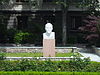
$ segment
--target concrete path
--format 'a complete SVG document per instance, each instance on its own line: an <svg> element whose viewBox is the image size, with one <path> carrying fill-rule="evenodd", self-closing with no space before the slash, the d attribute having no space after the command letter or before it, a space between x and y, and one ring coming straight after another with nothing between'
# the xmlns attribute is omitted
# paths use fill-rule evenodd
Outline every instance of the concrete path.
<svg viewBox="0 0 100 75"><path fill-rule="evenodd" d="M79 52L80 54L87 58L88 56L92 62L93 61L100 62L100 56L96 55L97 54L87 53Z"/></svg>

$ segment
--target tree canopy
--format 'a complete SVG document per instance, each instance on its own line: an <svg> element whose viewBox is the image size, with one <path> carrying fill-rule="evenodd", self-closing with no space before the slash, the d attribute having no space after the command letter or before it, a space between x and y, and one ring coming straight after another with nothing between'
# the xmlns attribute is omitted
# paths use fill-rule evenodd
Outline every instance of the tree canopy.
<svg viewBox="0 0 100 75"><path fill-rule="evenodd" d="M92 11L96 11L94 10L100 9L100 2L99 4L100 0L55 0L56 4L59 4L64 6L64 8L68 8L69 6L74 5L77 7L82 8L87 8L87 10Z"/></svg>

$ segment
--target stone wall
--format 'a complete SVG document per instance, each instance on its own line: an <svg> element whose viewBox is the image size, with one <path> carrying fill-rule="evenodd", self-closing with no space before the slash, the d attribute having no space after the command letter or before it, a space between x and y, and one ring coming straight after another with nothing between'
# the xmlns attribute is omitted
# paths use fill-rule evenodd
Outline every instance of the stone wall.
<svg viewBox="0 0 100 75"><path fill-rule="evenodd" d="M96 48L95 51L96 54L100 56L100 48Z"/></svg>
<svg viewBox="0 0 100 75"><path fill-rule="evenodd" d="M34 53L38 52L42 52L42 47L1 47L0 50L0 52L4 52L11 53L20 52L18 53L25 52L30 53L30 52ZM56 52L59 53L63 53L74 52L72 51L76 52L77 51L77 47L56 47Z"/></svg>

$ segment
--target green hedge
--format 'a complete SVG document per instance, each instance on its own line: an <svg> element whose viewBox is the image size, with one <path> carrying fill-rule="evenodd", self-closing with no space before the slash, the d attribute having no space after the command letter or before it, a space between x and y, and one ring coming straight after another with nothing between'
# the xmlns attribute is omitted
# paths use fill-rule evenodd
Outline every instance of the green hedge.
<svg viewBox="0 0 100 75"><path fill-rule="evenodd" d="M100 62L89 62L91 61L87 58L83 59L77 58L73 58L75 59L71 59L70 61L52 61L50 60L46 61L32 60L26 59L13 61L5 60L0 60L0 71L25 71L23 72L27 71L31 71L42 72L100 72Z"/></svg>
<svg viewBox="0 0 100 75"><path fill-rule="evenodd" d="M100 62L93 62L91 63L85 67L82 71L87 72L100 72Z"/></svg>
<svg viewBox="0 0 100 75"><path fill-rule="evenodd" d="M0 72L0 75L99 75L100 73L98 72Z"/></svg>
<svg viewBox="0 0 100 75"><path fill-rule="evenodd" d="M39 61L39 60L34 61L34 60L28 60L29 59L17 60L17 61L7 61L7 60L2 60L0 61L0 71L38 71L38 72L41 72L42 71L42 72L87 72L92 69L92 72L95 72L96 71L96 72L99 72L100 68L99 68L100 63L98 63L98 66L96 67L94 66L92 68L90 68L92 64L95 65L95 64L93 64L93 63L91 64L88 58L85 58L85 59L75 58L69 61L51 61L51 60L48 60L48 61ZM89 68L87 66L89 66L90 65L90 67ZM86 69L89 69L89 70ZM98 67L98 68L97 67ZM96 69L96 70L95 70Z"/></svg>

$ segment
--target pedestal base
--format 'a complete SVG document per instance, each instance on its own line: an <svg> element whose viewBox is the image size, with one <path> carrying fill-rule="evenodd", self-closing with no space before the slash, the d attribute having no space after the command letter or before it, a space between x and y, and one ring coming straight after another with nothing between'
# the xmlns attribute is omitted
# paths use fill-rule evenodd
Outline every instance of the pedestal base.
<svg viewBox="0 0 100 75"><path fill-rule="evenodd" d="M55 57L55 39L43 39L43 57Z"/></svg>

